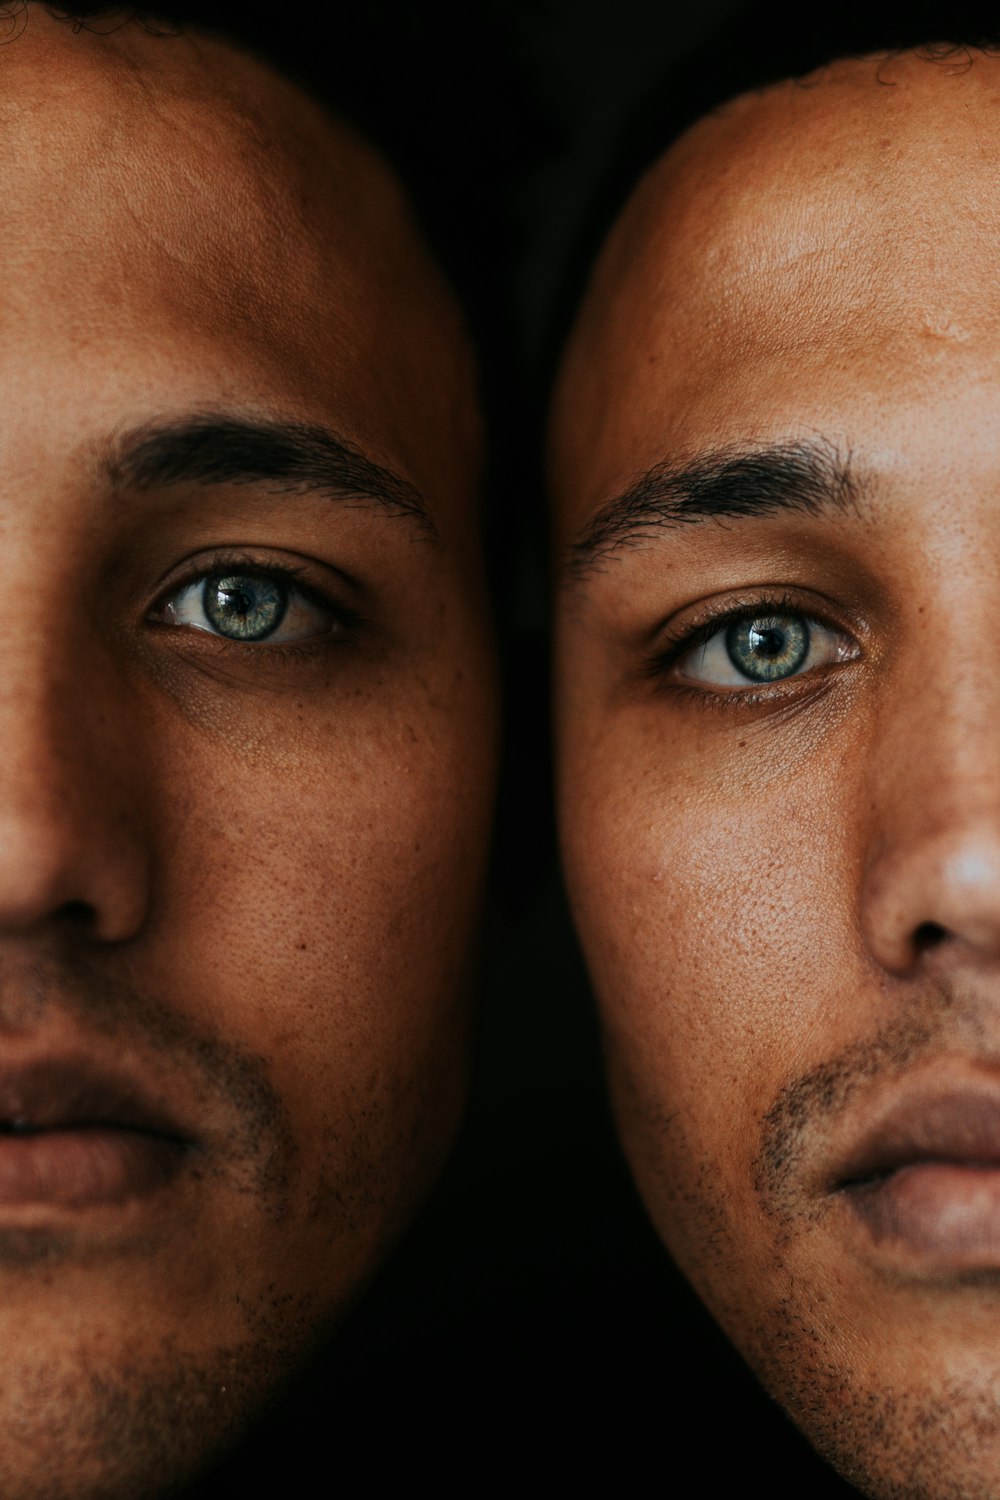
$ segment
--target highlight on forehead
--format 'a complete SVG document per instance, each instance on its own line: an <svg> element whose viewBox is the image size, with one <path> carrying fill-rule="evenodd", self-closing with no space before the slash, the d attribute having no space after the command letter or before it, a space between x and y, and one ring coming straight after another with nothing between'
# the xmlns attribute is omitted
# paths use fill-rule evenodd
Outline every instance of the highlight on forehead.
<svg viewBox="0 0 1000 1500"><path fill-rule="evenodd" d="M669 149L642 179L605 242L566 349L553 403L550 460L557 494L585 483L587 464L606 432L629 421L645 379L684 388L689 374L707 371L713 359L731 360L740 345L793 346L797 336L808 342L808 324L842 313L851 299L860 307L910 298L910 278L926 277L920 253L931 227L947 280L949 255L965 266L977 238L983 256L992 260L1000 225L1000 58L963 49L955 54L880 54L830 64L809 76L739 97L696 124Z"/></svg>
<svg viewBox="0 0 1000 1500"><path fill-rule="evenodd" d="M862 195L908 191L911 171L921 157L930 166L972 159L982 170L990 159L982 138L997 135L1000 100L1000 55L963 48L955 52L913 51L836 60L803 78L785 80L728 101L691 126L644 174L607 238L581 315L605 283L628 271L638 258L700 228L707 248L712 240L712 220L722 220L715 238L766 229L776 211L795 215L814 195L819 200L849 184Z"/></svg>

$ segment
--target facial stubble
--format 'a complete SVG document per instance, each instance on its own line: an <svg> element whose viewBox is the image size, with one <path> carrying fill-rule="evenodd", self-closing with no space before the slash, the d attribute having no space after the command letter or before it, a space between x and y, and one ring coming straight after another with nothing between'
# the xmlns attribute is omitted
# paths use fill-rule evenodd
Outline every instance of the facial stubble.
<svg viewBox="0 0 1000 1500"><path fill-rule="evenodd" d="M817 1166L838 1122L874 1091L947 1050L978 1057L997 1054L984 1006L949 987L930 986L908 1006L906 1014L783 1085L761 1122L759 1151L753 1166L755 1196L771 1232L774 1296L765 1316L738 1331L737 1340L761 1380L833 1466L864 1493L882 1500L982 1500L995 1496L1000 1468L1000 1359L994 1368L929 1382L918 1373L911 1387L874 1377L849 1358L858 1347L858 1330L837 1328L825 1293L790 1271L790 1253L808 1235L821 1233L830 1208L829 1193L817 1192ZM989 1275L940 1289L939 1295L976 1299L987 1317L1000 1314L1000 1280ZM905 1298L889 1276L880 1290L886 1306L913 1320L906 1332L916 1351L922 1336L912 1294Z"/></svg>
<svg viewBox="0 0 1000 1500"><path fill-rule="evenodd" d="M211 1348L200 1345L178 1326L153 1333L137 1307L135 1345L125 1348L97 1330L57 1348L33 1348L23 1357L5 1356L6 1378L1 1386L0 1493L8 1500L126 1500L177 1493L195 1471L238 1438L251 1415L273 1394L341 1309L318 1291L295 1291L263 1280L260 1286L242 1286L224 1323L239 1334ZM279 1237L298 1157L292 1123L264 1059L239 1044L201 1030L189 1017L77 951L0 971L0 1056L7 1037L45 1033L68 1021L77 1035L113 1042L121 1052L146 1059L167 1077L183 1078L187 1095L229 1122L199 1165L199 1192L208 1203L218 1194L247 1199L249 1222L270 1224ZM11 1303L41 1295L62 1276L95 1276L95 1288L135 1267L141 1281L162 1264L168 1273L173 1241L154 1236L127 1240L110 1250L68 1230L41 1233L10 1230L0 1233L0 1271ZM364 1194L368 1171L361 1162L339 1163L339 1170ZM192 1252L182 1238L199 1226L177 1225L184 1256Z"/></svg>

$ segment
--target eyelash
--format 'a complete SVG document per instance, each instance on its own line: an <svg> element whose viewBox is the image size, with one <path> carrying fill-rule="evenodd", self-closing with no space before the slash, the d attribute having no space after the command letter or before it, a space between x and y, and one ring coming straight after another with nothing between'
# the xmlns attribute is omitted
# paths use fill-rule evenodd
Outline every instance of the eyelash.
<svg viewBox="0 0 1000 1500"><path fill-rule="evenodd" d="M217 649L230 650L234 648L244 654L249 650L267 650L268 659L300 659L356 636L364 623L363 615L303 580L304 568L280 561L269 561L265 564L243 553L230 552L216 555L172 580L169 586L160 593L147 618L165 629L203 638ZM277 582L331 616L331 629L324 634L302 640L275 643L242 641L211 632L172 624L155 617L163 613L170 601L187 589L210 578L227 574Z"/></svg>
<svg viewBox="0 0 1000 1500"><path fill-rule="evenodd" d="M749 602L714 615L690 630L666 631L666 646L648 660L643 674L658 682L665 680L679 661L731 625L769 614L794 616L817 623L828 629L846 633L842 626L826 619L821 614L802 607L802 603L787 594L770 594L764 593ZM670 684L672 690L720 706L744 706L751 703L773 699L776 695L788 691L788 686L812 674L807 672L767 684L747 684L746 689L734 688L722 690L709 684L692 681L675 681Z"/></svg>

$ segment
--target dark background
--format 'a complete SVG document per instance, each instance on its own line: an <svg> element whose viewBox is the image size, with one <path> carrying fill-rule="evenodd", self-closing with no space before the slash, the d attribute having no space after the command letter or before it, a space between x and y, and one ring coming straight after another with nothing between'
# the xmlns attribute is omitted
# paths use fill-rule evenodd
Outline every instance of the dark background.
<svg viewBox="0 0 1000 1500"><path fill-rule="evenodd" d="M565 910L551 831L543 500L538 479L540 424L552 359L597 235L652 139L671 127L645 117L679 92L661 78L680 68L722 91L722 50L739 51L748 13L731 0L688 6L633 0L540 0L470 8L442 5L329 8L338 42L309 76L381 141L407 180L432 239L466 301L485 367L484 395L494 436L487 528L503 636L508 712L507 750L472 1094L464 1130L438 1190L330 1345L234 1456L198 1489L204 1495L311 1492L313 1464L328 1486L427 1483L449 1495L506 1483L527 1489L607 1486L629 1493L652 1484L690 1495L689 1463L699 1492L738 1493L753 1484L772 1496L852 1494L818 1460L752 1379L675 1270L647 1222L619 1153L605 1099L592 1001ZM777 15L756 7L748 24L762 42L779 31ZM271 28L265 37L271 50L294 41Z"/></svg>
<svg viewBox="0 0 1000 1500"><path fill-rule="evenodd" d="M484 363L483 395L493 435L486 531L502 632L507 701L507 745L471 1104L455 1153L433 1197L329 1346L236 1453L197 1490L200 1495L312 1492L314 1464L325 1487L423 1483L449 1495L496 1485L665 1489L668 1494L761 1492L771 1497L854 1495L821 1464L729 1348L660 1247L629 1181L606 1106L592 1001L566 913L551 828L544 503L538 476L541 426L553 359L599 236L636 173L690 117L741 88L855 49L990 32L992 8L866 3L792 17L775 5L706 0L697 6L642 0L522 0L518 3L329 6L323 23L264 6L239 7L248 35L359 121L398 164L436 248L464 299Z"/></svg>

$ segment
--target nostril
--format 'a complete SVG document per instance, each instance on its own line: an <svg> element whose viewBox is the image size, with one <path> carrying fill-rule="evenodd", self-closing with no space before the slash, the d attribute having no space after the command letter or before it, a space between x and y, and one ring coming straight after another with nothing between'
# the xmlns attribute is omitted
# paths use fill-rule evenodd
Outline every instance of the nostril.
<svg viewBox="0 0 1000 1500"><path fill-rule="evenodd" d="M55 910L54 916L65 922L76 926L93 925L96 921L97 914L93 906L83 900L73 900L64 903Z"/></svg>
<svg viewBox="0 0 1000 1500"><path fill-rule="evenodd" d="M941 944L947 936L947 930L939 924L934 922L924 922L917 927L914 933L914 944L918 953L928 952Z"/></svg>

